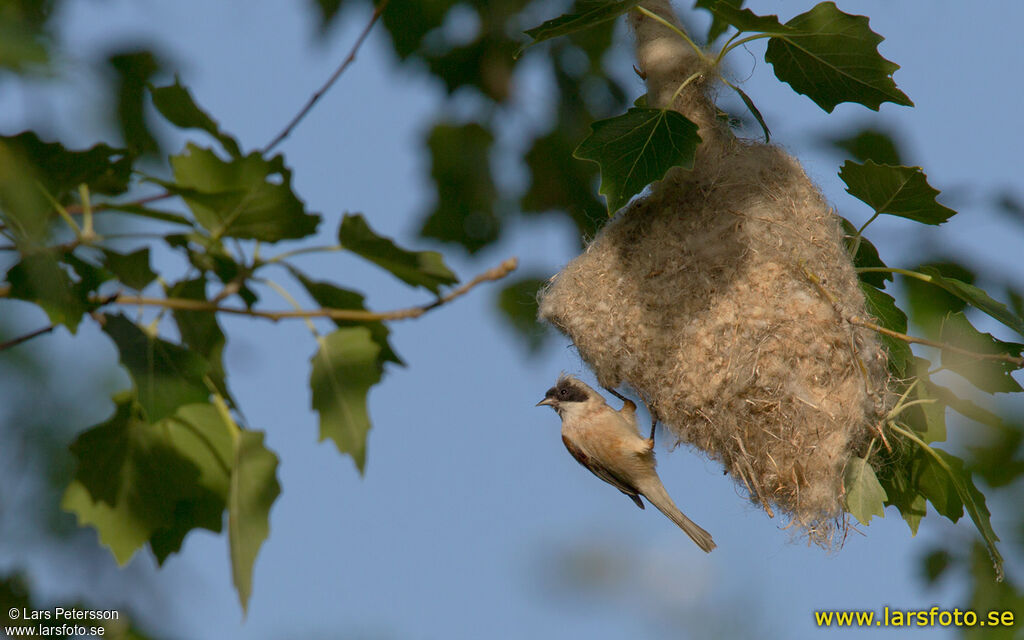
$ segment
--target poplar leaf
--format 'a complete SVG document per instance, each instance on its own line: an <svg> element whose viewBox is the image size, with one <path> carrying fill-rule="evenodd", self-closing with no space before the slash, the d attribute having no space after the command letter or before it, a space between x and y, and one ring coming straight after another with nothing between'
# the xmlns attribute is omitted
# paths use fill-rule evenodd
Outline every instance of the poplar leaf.
<svg viewBox="0 0 1024 640"><path fill-rule="evenodd" d="M633 107L626 114L592 123L592 133L580 143L573 155L577 158L593 161L601 166L601 180L600 193L605 195L609 215L613 214L649 184L662 178L669 169L675 166L692 167L697 146L701 140L697 132L698 126L681 114L673 110Z"/></svg>
<svg viewBox="0 0 1024 640"><path fill-rule="evenodd" d="M312 391L312 406L320 415L320 440L331 438L341 453L351 455L361 474L365 470L367 434L371 426L367 408L367 396L369 389L381 379L380 345L373 340L370 330L365 327L339 328L325 337L319 338L319 349L312 359L310 384Z"/></svg>

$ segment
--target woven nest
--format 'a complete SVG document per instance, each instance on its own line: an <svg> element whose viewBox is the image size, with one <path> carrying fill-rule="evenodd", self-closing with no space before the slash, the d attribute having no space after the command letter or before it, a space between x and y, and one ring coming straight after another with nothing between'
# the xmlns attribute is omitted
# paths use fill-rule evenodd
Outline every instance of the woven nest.
<svg viewBox="0 0 1024 640"><path fill-rule="evenodd" d="M843 245L840 222L796 160L776 146L740 141L719 125L703 84L693 82L673 106L699 125L702 142L692 171L675 169L605 227L581 255L568 264L540 295L540 316L567 334L603 386L632 386L677 440L696 447L722 464L755 503L772 515L777 508L816 542L829 545L843 514L843 473L850 456L864 447L887 404L887 358L873 332L846 324L845 317L868 315L851 260ZM671 32L648 18L633 18L641 71L647 76L650 103L663 105L699 62ZM675 21L666 4L649 2L644 5Z"/></svg>

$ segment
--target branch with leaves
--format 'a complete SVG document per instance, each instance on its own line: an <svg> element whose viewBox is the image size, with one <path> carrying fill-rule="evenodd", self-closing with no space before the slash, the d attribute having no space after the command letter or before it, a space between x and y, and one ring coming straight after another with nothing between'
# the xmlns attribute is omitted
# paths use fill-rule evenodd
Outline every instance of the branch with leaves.
<svg viewBox="0 0 1024 640"><path fill-rule="evenodd" d="M170 175L147 175L132 152L100 144L81 152L43 141L32 131L0 139L0 231L12 244L2 247L13 262L0 283L0 297L34 303L48 315L51 325L1 343L1 352L64 327L74 335L84 318L93 318L116 348L132 387L114 395L114 415L81 433L70 447L79 465L63 496L62 507L76 515L80 524L96 527L101 541L122 565L147 544L159 563L179 550L185 536L196 527L219 531L226 511L233 578L243 609L250 599L254 559L269 532L269 512L280 490L276 476L278 458L264 443L264 434L248 423L231 391L222 356L228 339L220 324L221 313L270 320L305 319L316 342L308 379L322 439L328 438L364 472L369 418L366 394L380 381L387 363L404 364L389 342L389 322L417 318L459 299L480 285L501 280L518 267L514 257L462 284L436 251L410 251L376 232L361 214L340 215L336 245L299 247L264 259L260 254L279 242L310 238L323 221L321 214L310 212L293 188L291 171L282 155L273 153L348 68L388 4L381 1L343 61L293 118L261 151L244 152L240 143L199 106L182 83L148 87L155 110L171 125L204 134L211 142L189 141L181 152L166 157ZM303 254L342 251L384 269L406 285L427 290L435 297L427 303L389 311L366 309L363 294L308 275L293 260ZM95 214L114 211L148 225L145 233L107 233ZM286 288L263 275L272 268L280 268L319 306L304 309ZM156 273L150 256L154 252L177 253L188 263L183 274ZM258 305L265 286L295 306L291 310L265 310ZM124 201L121 196L146 182L160 192ZM137 319L107 310L114 305L140 308ZM322 334L312 324L315 317L333 321L334 330ZM145 242L126 253L116 249L111 240ZM163 337L165 323L173 323L177 341ZM144 317L143 308L159 310Z"/></svg>

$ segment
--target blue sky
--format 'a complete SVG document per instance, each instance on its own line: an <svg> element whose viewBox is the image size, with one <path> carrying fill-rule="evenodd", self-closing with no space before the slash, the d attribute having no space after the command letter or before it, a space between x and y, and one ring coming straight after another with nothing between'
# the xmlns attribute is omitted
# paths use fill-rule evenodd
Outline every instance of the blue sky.
<svg viewBox="0 0 1024 640"><path fill-rule="evenodd" d="M915 539L895 511L850 536L843 550L831 553L807 546L747 502L716 464L685 448L658 451L663 482L684 511L713 534L720 548L707 557L656 511L639 511L578 466L559 442L557 416L534 406L561 370L587 375L584 366L561 336L532 359L494 311L495 288L484 288L419 320L393 324L393 345L410 366L392 369L370 396L372 429L365 478L328 443L317 443L317 419L310 410L309 361L315 346L304 325L224 317L230 384L246 415L280 457L281 496L272 512L270 537L258 558L249 616L243 620L230 580L225 537L196 532L156 575L157 594L125 594L128 601L160 600L164 609L153 628L171 638L366 638L679 637L680 628L697 637L817 637L812 610L949 607L963 605L956 584L927 592L918 578L919 557L938 539L972 540L973 528L926 519ZM898 3L844 0L840 9L871 16L871 27L886 37L879 50L902 67L894 78L917 107L882 106L881 119L896 130L912 165L918 163L961 213L942 228L923 233L912 223L882 217L868 233L890 265L936 249L961 255L967 263L999 268L1022 284L1019 254L1024 235L985 203L994 190L1019 186L1020 140L1014 124L1024 90L1014 79L1020 60L1017 44L1024 6L1014 2L986 3L985 13L965 2ZM113 42L152 43L180 65L181 79L205 108L250 150L269 140L338 64L369 15L355 10L321 42L306 3L264 0L249 2L78 0L60 17L69 59L98 60ZM383 31L376 32L335 88L282 146L299 196L324 216L320 237L329 243L343 211L362 211L376 229L409 245L428 246L413 235L432 197L420 149L425 130L443 98L443 88L397 66ZM774 140L796 154L839 211L856 222L868 219L867 207L845 194L836 173L840 158L816 146L816 135L880 117L860 106L842 105L830 116L774 78L762 57L731 53L735 74L770 123ZM515 221L502 242L473 259L443 247L450 265L466 278L514 254L524 267L553 273L576 252L575 229L555 218ZM388 309L423 302L424 296L359 260L335 254L301 259L308 272L366 292L372 308ZM103 93L84 69L70 90L41 93L56 115L47 123L78 145L93 142L79 122L103 123L106 114L80 110ZM61 351L104 340L87 327L73 341L64 331L48 338L47 352L74 377L117 361L112 347L71 362ZM544 125L543 85L523 76L522 110L508 117L530 130ZM8 96L0 120L5 133L36 124L35 116ZM32 558L41 585L68 589L59 566ZM754 2L753 9L789 18L810 4ZM993 504L993 525L1010 522L1009 505ZM140 552L130 570L149 574L155 562ZM590 567L591 587L581 586L572 567ZM104 420L112 405L92 408L94 421ZM268 293L267 306L287 306ZM617 51L628 67L630 50Z"/></svg>

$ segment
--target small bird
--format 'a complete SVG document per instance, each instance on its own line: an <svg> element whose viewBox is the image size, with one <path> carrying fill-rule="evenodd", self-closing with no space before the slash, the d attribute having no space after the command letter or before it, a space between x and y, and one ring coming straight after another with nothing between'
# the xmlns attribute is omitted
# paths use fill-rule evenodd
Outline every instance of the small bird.
<svg viewBox="0 0 1024 640"><path fill-rule="evenodd" d="M639 496L644 497L677 525L705 552L709 552L716 547L710 534L693 522L678 509L664 487L655 469L653 430L651 438L642 438L637 428L635 403L611 391L624 400L624 407L618 412L608 405L603 396L574 376L562 375L536 406L550 406L558 413L562 421L562 439L569 452L578 462L600 478L618 489L643 510L644 505Z"/></svg>

